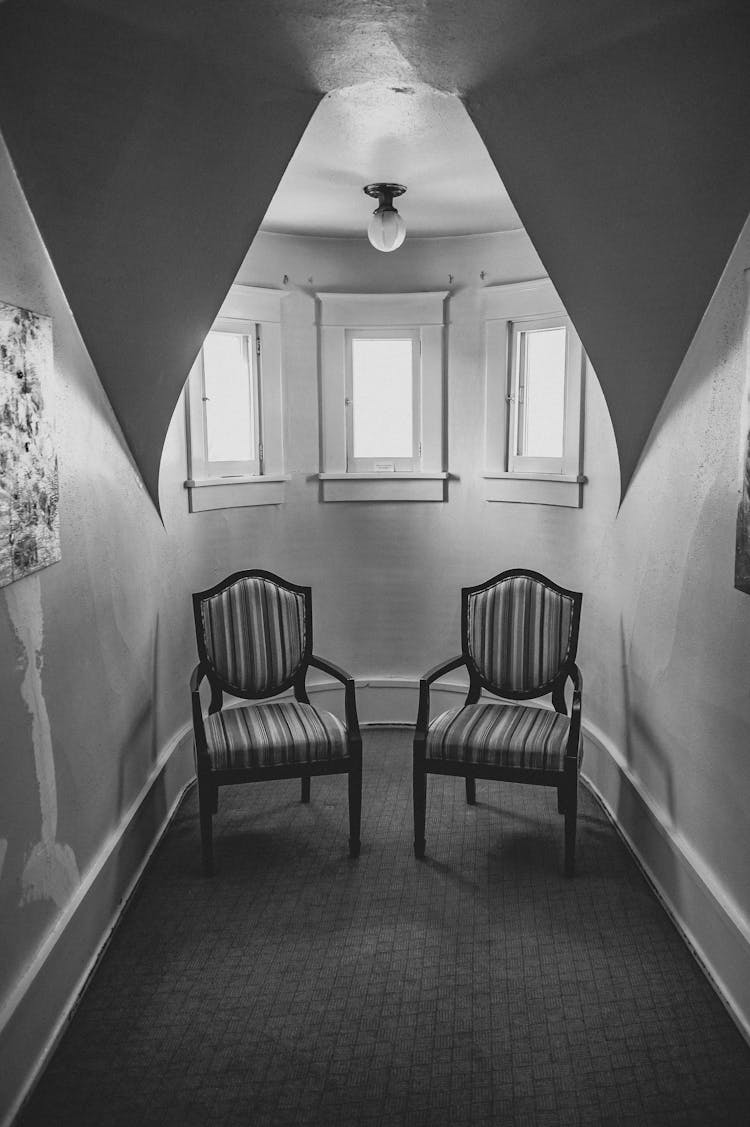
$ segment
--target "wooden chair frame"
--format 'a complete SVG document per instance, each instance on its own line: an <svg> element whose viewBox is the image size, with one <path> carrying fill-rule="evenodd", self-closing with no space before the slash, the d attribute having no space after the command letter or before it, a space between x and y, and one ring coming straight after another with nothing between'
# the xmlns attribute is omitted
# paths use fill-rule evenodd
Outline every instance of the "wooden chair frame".
<svg viewBox="0 0 750 1127"><path fill-rule="evenodd" d="M522 569L509 569L480 584L462 589L461 654L427 671L420 679L419 707L413 747L414 853L419 860L425 855L426 787L427 773L465 777L466 799L471 806L476 803L476 778L521 782L557 788L558 811L565 819L565 876L574 876L579 764L578 753L581 727L582 675L575 662L579 634L582 594L562 587L538 572ZM567 716L565 689L569 678L573 688L570 726L563 771L547 771L428 759L426 755L427 732L430 720L430 685L449 672L462 666L466 667L469 675L469 686L464 705L478 704L483 690L503 699L517 701L533 699L551 694L554 711ZM469 652L469 600L472 595L516 576L529 577L573 601L568 647L565 658L552 679L527 691L500 690L484 678Z"/></svg>
<svg viewBox="0 0 750 1127"><path fill-rule="evenodd" d="M256 569L234 572L214 587L192 594L199 661L191 675L190 680L199 802L203 868L208 876L213 872L212 816L218 811L218 787L232 784L294 778L301 778L301 802L309 803L312 776L348 774L349 830L349 855L356 859L360 851L362 768L362 743L357 713L354 680L348 672L312 652L312 587L294 584L269 571ZM212 690L208 715L221 711L224 692L248 700L270 699L292 687L296 701L310 704L306 688L306 677L310 667L318 668L344 685L344 703L347 733L347 756L341 759L300 764L277 765L273 767L218 769L212 768L208 751L199 689L204 677ZM202 603L245 578L261 578L272 582L281 588L302 595L304 602L305 645L298 665L287 679L268 691L248 692L222 678L213 667L207 652L202 619Z"/></svg>

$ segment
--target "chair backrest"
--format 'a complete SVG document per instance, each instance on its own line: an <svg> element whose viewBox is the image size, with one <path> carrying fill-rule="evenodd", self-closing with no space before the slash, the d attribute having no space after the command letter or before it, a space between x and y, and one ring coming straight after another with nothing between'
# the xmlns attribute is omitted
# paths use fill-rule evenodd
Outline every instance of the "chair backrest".
<svg viewBox="0 0 750 1127"><path fill-rule="evenodd" d="M271 696L289 686L312 652L312 624L310 588L292 584L269 572L255 570L233 574L215 587L193 595L193 600L199 658L205 666L210 679L217 679L222 687L234 695L253 697Z"/></svg>
<svg viewBox="0 0 750 1127"><path fill-rule="evenodd" d="M492 691L504 696L527 697L542 695L550 691L566 663L574 661L577 647L582 597L580 593L564 589L538 573L515 569L500 574L482 584L462 590L462 648L471 674Z"/></svg>

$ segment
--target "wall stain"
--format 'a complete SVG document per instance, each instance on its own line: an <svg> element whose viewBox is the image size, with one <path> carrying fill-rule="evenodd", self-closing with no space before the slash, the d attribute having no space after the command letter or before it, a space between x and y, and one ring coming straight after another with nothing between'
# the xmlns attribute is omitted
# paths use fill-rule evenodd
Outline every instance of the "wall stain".
<svg viewBox="0 0 750 1127"><path fill-rule="evenodd" d="M42 686L43 654L43 621L40 576L32 575L9 586L5 592L12 626L24 652L19 664L26 666L20 693L28 708L32 720L31 731L41 810L41 840L33 846L27 858L21 878L22 890L21 905L38 900L52 900L60 908L67 902L80 879L76 860L71 847L57 842L57 794L51 728Z"/></svg>

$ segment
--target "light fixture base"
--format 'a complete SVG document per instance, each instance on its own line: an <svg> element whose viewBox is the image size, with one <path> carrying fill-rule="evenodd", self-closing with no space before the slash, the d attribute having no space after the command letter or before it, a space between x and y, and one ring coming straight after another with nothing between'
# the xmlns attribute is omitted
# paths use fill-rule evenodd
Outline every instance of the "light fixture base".
<svg viewBox="0 0 750 1127"><path fill-rule="evenodd" d="M391 197L387 202L392 204L392 199L405 193L407 189L404 185L384 182L385 183L373 183L364 187L364 193L371 197L378 199L381 204L387 201L383 197Z"/></svg>

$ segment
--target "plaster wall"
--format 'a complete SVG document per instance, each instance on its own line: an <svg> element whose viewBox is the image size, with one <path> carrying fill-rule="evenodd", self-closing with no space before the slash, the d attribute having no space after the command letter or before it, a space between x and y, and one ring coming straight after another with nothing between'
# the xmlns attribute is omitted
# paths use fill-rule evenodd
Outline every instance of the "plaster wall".
<svg viewBox="0 0 750 1127"><path fill-rule="evenodd" d="M609 414L594 372L587 376L584 469L588 477L582 510L485 502L483 494L480 286L540 276L544 271L524 233L463 240L409 240L395 256L379 256L361 242L258 235L238 275L238 281L288 289L283 308L290 482L284 507L188 515L180 490L185 460L181 408L173 419L162 467L161 501L168 530L181 539L190 523L200 524L200 582L208 585L237 566L264 566L313 586L316 648L364 678L411 677L458 649L460 587L510 566L528 565L585 592L580 657L586 683L585 709L591 732L583 770L619 819L689 935L697 936L702 912L683 890L697 872L702 890L737 933L731 953L696 941L719 982L747 980L750 967L750 826L745 798L750 788L750 694L746 677L750 600L733 588L734 528L740 481L740 419L746 379L746 316L742 272L750 256L750 228L745 228L663 408L621 510L617 452ZM447 503L320 503L315 475L319 467L314 290L406 290L423 288L450 288L447 374L449 499ZM646 831L648 819L670 843L666 863ZM726 988L743 1022L750 1021L750 1000Z"/></svg>
<svg viewBox="0 0 750 1127"><path fill-rule="evenodd" d="M314 239L266 234L257 237L238 275L239 283L275 286L288 292L282 304L285 385L288 424L286 501L283 505L188 514L182 483L185 477L184 407L179 405L169 433L162 463L160 502L168 532L177 538L201 536L197 567L206 588L237 567L261 566L313 587L315 650L352 670L357 677L415 676L459 647L459 588L504 568L526 563L575 588L584 575L577 544L584 528L601 519L603 508L613 517L617 503L616 455L604 403L594 377L591 381L592 426L609 431L613 471L608 479L609 495L602 497L601 475L594 475L583 510L487 503L483 494L483 378L480 302L482 285L542 277L543 269L526 235L521 231L492 236L445 239L409 239L395 255L380 255L364 240ZM318 367L314 291L319 290L411 291L450 288L447 337L448 468L452 474L446 503L381 502L323 503L319 501Z"/></svg>
<svg viewBox="0 0 750 1127"><path fill-rule="evenodd" d="M744 271L750 263L750 221L741 235L659 415L619 515L611 520L605 511L589 539L578 546L587 572L582 660L587 674L587 715L617 750L622 766L666 830L705 875L750 939L750 820L747 797L750 792L750 684L747 673L750 642L750 598L733 587L735 524L741 484L741 421L748 392L748 318ZM604 759L593 754L586 767L619 816L628 815L627 787L609 787ZM608 437L591 427L589 443L591 471L606 474L610 462Z"/></svg>
<svg viewBox="0 0 750 1127"><path fill-rule="evenodd" d="M614 434L597 380L588 378L584 507L580 510L486 503L482 490L481 285L538 277L545 272L524 233L463 240L409 240L397 255L380 257L363 243L259 235L237 280L289 289L283 312L289 482L285 505L189 515L182 483L186 475L184 417L178 404L164 448L161 479L162 525L141 483L5 153L0 149L0 298L52 315L55 347L54 403L60 459L62 562L0 591L0 713L3 717L0 800L0 1006L16 987L40 946L59 927L72 897L149 778L160 755L189 719L186 679L195 657L188 593L244 566L263 566L313 586L316 648L358 675L410 677L456 650L459 634L458 588L509 566L526 564L585 592L580 660L586 679L586 710L647 801L706 873L739 920L750 916L747 856L750 831L743 797L750 787L750 717L745 660L750 602L732 588L734 519L739 487L739 418L744 389L742 268L750 255L750 231L745 231L667 399L621 512ZM449 499L447 503L321 504L318 498L318 384L314 289L404 290L451 288L447 375ZM585 768L596 785L607 786L607 752L590 744ZM134 869L114 880L114 899ZM102 935L85 938L93 952ZM155 800L167 812L167 793Z"/></svg>
<svg viewBox="0 0 750 1127"><path fill-rule="evenodd" d="M0 590L0 1061L0 1123L20 1081L49 1032L50 1012L37 1008L29 1027L17 1028L18 992L45 943L54 937L91 880L105 849L121 829L123 819L155 772L159 758L187 720L187 679L194 646L184 592L189 583L135 467L85 347L0 139L0 300L51 316L53 322L54 374L48 393L59 457L62 560ZM152 822L136 825L131 843L135 859L113 866L106 889L95 892L104 922L109 920L168 809L174 790L190 776L189 754L167 786L160 774L149 797ZM86 934L45 987L52 1015L67 997L104 935Z"/></svg>

